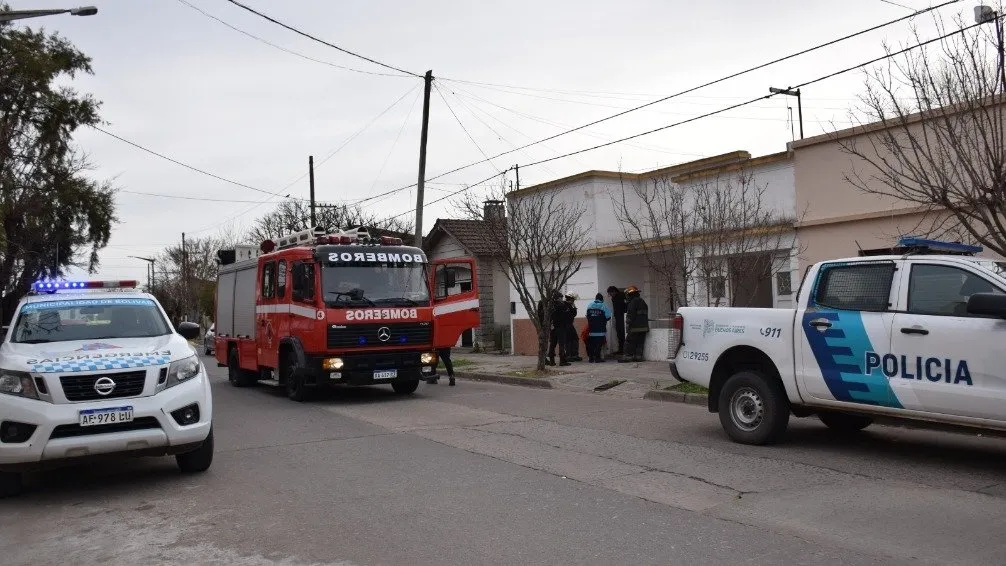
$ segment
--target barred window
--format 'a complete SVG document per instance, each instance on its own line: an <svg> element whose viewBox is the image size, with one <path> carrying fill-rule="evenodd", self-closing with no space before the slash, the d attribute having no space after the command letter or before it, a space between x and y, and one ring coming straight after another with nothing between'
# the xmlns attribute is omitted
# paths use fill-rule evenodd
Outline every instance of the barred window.
<svg viewBox="0 0 1006 566"><path fill-rule="evenodd" d="M818 284L814 299L817 305L836 309L860 311L886 311L889 307L891 284L896 267L892 261L882 263L862 263L823 265L818 278Z"/></svg>
<svg viewBox="0 0 1006 566"><path fill-rule="evenodd" d="M792 294L792 287L791 272L787 271L781 271L776 274L777 292L778 296L787 296Z"/></svg>

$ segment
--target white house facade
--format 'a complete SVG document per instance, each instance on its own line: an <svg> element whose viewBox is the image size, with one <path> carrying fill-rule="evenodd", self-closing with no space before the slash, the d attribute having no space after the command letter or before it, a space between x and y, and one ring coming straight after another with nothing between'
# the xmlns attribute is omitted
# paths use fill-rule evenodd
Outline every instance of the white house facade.
<svg viewBox="0 0 1006 566"><path fill-rule="evenodd" d="M606 289L612 285L623 289L630 285L638 286L649 307L651 329L645 345L645 359L666 360L669 322L680 301L695 305L718 304L744 304L750 306L781 307L790 305L798 278L795 272L798 244L792 226L796 215L793 160L787 152L753 159L747 152L739 151L648 172L634 174L605 171L590 171L512 192L507 199L520 199L538 191L551 191L558 200L583 206L585 210L580 221L587 230L589 240L583 253L580 268L561 292L576 294L578 311L577 329L581 330L586 306L599 291L607 297ZM696 204L692 196L719 184L738 186L742 182L759 188L759 205L781 220L780 226L772 231L771 237L747 238L748 244L731 251L731 243L719 246L717 253L711 255L707 241L693 236L694 244L679 238L674 246L687 250L686 265L703 265L702 276L697 272L677 284L684 301L673 300L669 279L657 269L642 248L651 238L629 228L622 220L628 214L646 215L653 206L647 206L640 197L640 190L671 191L684 197L680 209L688 212L683 217L690 217ZM511 288L511 351L517 354L535 354L538 338L515 289ZM755 273L741 260L753 254L768 258ZM612 323L609 330L609 352L617 348Z"/></svg>

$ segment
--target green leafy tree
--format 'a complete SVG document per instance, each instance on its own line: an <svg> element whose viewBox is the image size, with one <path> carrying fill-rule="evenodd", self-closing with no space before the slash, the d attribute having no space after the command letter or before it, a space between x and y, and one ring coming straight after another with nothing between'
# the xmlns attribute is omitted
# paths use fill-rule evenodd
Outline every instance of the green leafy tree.
<svg viewBox="0 0 1006 566"><path fill-rule="evenodd" d="M79 73L92 74L90 59L59 35L0 24L0 319L7 321L17 303L38 277L58 277L70 266L82 267L92 272L99 266L97 252L106 245L115 221L114 191L109 183L96 181L86 176L90 166L85 156L73 143L72 137L77 128L99 124L98 101L65 85Z"/></svg>

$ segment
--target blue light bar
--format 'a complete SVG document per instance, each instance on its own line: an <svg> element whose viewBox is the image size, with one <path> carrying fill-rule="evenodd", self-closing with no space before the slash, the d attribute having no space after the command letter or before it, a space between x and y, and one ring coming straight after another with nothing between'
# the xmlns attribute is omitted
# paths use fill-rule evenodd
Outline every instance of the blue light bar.
<svg viewBox="0 0 1006 566"><path fill-rule="evenodd" d="M913 236L904 236L899 238L898 243L898 247L917 248L922 248L933 251L940 251L950 253L976 254L983 252L983 247L953 242L946 242L915 237Z"/></svg>

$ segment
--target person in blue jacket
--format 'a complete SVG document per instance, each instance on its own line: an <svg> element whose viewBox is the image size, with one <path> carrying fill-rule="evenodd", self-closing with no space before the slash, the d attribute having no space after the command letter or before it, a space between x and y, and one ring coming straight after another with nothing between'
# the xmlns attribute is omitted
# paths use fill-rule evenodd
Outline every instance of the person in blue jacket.
<svg viewBox="0 0 1006 566"><path fill-rule="evenodd" d="M605 304L603 295L598 293L593 302L589 304L586 310L586 315L589 334L588 341L588 355L590 363L599 363L604 362L601 353L602 347L605 341L607 333L607 324L612 315L610 308Z"/></svg>

